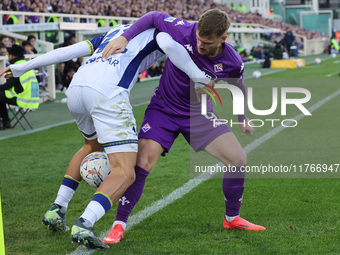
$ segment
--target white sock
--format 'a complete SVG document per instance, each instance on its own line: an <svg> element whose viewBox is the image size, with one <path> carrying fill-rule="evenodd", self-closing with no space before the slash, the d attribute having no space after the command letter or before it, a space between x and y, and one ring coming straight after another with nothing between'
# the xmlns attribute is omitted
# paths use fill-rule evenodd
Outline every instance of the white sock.
<svg viewBox="0 0 340 255"><path fill-rule="evenodd" d="M225 219L229 222L233 221L236 217L238 217L238 215L236 216L230 217L226 215L225 214Z"/></svg>
<svg viewBox="0 0 340 255"><path fill-rule="evenodd" d="M125 232L126 227L126 223L122 221L114 221L113 226L112 224L112 229L115 225L120 224L123 228Z"/></svg>
<svg viewBox="0 0 340 255"><path fill-rule="evenodd" d="M84 212L81 216L85 221L83 224L87 227L93 227L94 224L104 215L105 215L105 210L104 208L99 202L95 201L91 201L88 205Z"/></svg>
<svg viewBox="0 0 340 255"><path fill-rule="evenodd" d="M61 206L60 212L65 214L68 206L68 204L72 198L75 192L73 189L64 185L61 185L54 203L60 206Z"/></svg>

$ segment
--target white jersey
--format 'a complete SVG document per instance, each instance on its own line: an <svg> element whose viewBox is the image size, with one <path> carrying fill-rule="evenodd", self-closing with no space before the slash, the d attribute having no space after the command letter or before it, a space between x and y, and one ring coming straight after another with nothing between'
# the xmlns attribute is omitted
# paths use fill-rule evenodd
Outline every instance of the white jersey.
<svg viewBox="0 0 340 255"><path fill-rule="evenodd" d="M150 67L156 60L164 54L160 50L156 41L157 29L149 29L138 35L129 42L124 52L119 54L111 55L108 59L104 60L102 57L102 53L105 47L111 40L120 36L130 25L118 25L105 34L86 41L89 45L91 49L92 56L81 66L73 77L70 87L75 86L85 86L90 87L110 98L124 91L130 92L130 91L136 82L139 74Z"/></svg>

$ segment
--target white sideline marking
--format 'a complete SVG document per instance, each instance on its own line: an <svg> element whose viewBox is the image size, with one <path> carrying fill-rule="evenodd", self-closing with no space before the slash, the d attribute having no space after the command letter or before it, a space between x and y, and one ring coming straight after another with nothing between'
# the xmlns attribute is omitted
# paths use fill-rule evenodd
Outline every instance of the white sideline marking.
<svg viewBox="0 0 340 255"><path fill-rule="evenodd" d="M336 74L339 74L339 71L335 72L325 75L327 76L325 77L330 77Z"/></svg>
<svg viewBox="0 0 340 255"><path fill-rule="evenodd" d="M75 122L75 120L71 120L67 121L61 122L55 124L46 126L39 128L35 128L30 130L24 131L20 133L15 134L2 137L0 137L0 140L3 140L11 138L34 133L45 130L55 127L63 125L68 124Z"/></svg>
<svg viewBox="0 0 340 255"><path fill-rule="evenodd" d="M182 197L204 181L212 177L213 174L204 173L199 176L195 178L190 180L182 186L178 188L173 191L167 196L155 202L148 206L143 210L136 213L129 218L127 226L127 230L131 229L131 228L165 207L178 199L182 198ZM264 135L244 147L244 152L249 153L261 145L265 142L279 133L286 128L282 126L278 126L268 132ZM340 94L340 89L335 92L321 100L316 103L308 109L311 113L332 99ZM83 255L92 254L96 250L89 250L84 246L79 246L76 250L68 255ZM297 120L297 121L303 118L305 116L302 112L291 119ZM104 237L108 234L111 228L108 230L100 234L100 238ZM220 161L217 165L223 165Z"/></svg>

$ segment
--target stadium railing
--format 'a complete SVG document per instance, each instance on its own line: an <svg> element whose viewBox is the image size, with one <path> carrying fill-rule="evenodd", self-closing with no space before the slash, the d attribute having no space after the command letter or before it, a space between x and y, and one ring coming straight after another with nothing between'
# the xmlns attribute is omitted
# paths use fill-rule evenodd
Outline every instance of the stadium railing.
<svg viewBox="0 0 340 255"><path fill-rule="evenodd" d="M90 15L71 14L51 13L44 13L12 11L0 11L0 27L2 24L4 15L12 14L17 16L21 24L25 24L25 16L38 16L40 23L46 23L47 17L54 16L58 17L61 22L65 19L70 20L76 23L80 23L81 19L87 21L87 25L90 23L95 24L98 19L102 19L105 20L106 26L109 27L109 20L113 19L117 21L118 24L127 23L132 23L139 18L123 17L102 16ZM270 31L274 31L278 30L283 33L285 32L275 28L263 26L259 24L239 23L232 23L230 28L229 33L240 33L249 34L246 36L242 36L242 43L247 45L254 44L254 41L258 40L259 38L258 34L263 32ZM304 47L301 53L305 56L319 54L323 52L326 39L316 39L308 40L305 36L299 35L295 35L301 38L304 44ZM14 26L20 26L18 25L11 25Z"/></svg>
<svg viewBox="0 0 340 255"><path fill-rule="evenodd" d="M88 24L89 23L96 23L97 20L101 19L105 20L106 24L106 26L109 26L109 21L112 19L116 20L117 24L121 24L124 22L132 23L137 20L139 18L123 17L102 16L92 15L68 14L54 13L27 12L13 11L12 11L0 11L0 25L4 25L3 22L3 16L12 14L18 17L20 24L25 24L25 17L28 16L38 16L39 18L39 23L46 23L47 18L53 16L57 17L61 23L62 22L64 18L70 20L79 24L81 19L86 19Z"/></svg>

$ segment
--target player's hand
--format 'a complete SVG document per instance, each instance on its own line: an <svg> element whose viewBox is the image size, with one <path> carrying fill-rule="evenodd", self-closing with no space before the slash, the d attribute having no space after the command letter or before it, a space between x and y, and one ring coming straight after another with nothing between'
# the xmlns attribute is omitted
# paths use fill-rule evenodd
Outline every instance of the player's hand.
<svg viewBox="0 0 340 255"><path fill-rule="evenodd" d="M10 67L9 65L8 67L7 67L0 71L0 78L3 74L8 73L3 77L5 78L9 78L14 76L12 75L14 74L10 73L7 72L11 72Z"/></svg>
<svg viewBox="0 0 340 255"><path fill-rule="evenodd" d="M107 44L103 52L102 57L105 59L109 58L112 54L116 54L124 52L125 49L128 42L126 38L122 36L117 37L119 38L114 39Z"/></svg>
<svg viewBox="0 0 340 255"><path fill-rule="evenodd" d="M210 88L208 87L210 87L214 88L215 84L216 83L212 80L210 80L210 83L209 81L208 86L206 86L203 88L195 88L196 96L198 102L200 102L201 98L202 93L203 94L207 94L206 91L209 91L210 93L212 92Z"/></svg>
<svg viewBox="0 0 340 255"><path fill-rule="evenodd" d="M244 123L245 123L244 126L242 122L242 124L240 124L240 128L242 132L249 136L252 136L255 130L251 121L247 121L247 119ZM252 125L251 127L249 124L249 123Z"/></svg>

